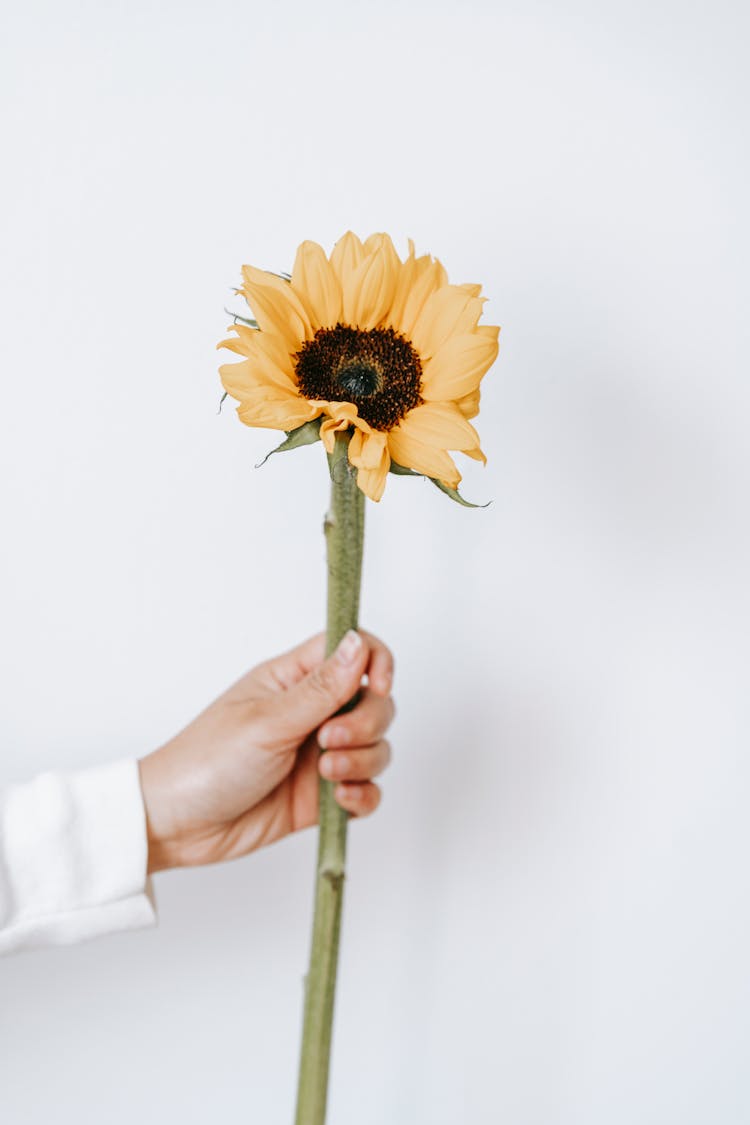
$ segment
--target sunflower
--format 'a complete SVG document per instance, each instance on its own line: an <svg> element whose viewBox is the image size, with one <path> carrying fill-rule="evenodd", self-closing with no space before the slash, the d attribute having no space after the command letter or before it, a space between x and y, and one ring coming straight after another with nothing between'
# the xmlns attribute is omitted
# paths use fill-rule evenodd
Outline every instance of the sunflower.
<svg viewBox="0 0 750 1125"><path fill-rule="evenodd" d="M477 432L468 420L479 414L479 383L497 355L499 327L479 324L483 303L480 285L450 285L443 265L429 255L416 257L412 241L405 261L400 259L388 234L374 234L363 242L350 231L337 242L329 258L317 243L305 240L298 249L290 278L244 265L240 290L256 319L231 326L235 335L219 344L243 356L242 362L222 365L220 372L225 391L239 402L238 416L247 425L284 430L288 434L315 421L327 452L332 452L336 432L350 430L349 461L356 469L359 488L374 501L381 498L391 465L427 476L453 491L462 478L448 450L485 462Z"/></svg>

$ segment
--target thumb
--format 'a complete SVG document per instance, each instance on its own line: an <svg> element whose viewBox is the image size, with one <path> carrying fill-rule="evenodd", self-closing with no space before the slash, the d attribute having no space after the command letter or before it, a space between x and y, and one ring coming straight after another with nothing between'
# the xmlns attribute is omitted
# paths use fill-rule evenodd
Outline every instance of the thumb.
<svg viewBox="0 0 750 1125"><path fill-rule="evenodd" d="M292 688L277 698L281 710L279 721L286 737L304 737L344 706L355 694L359 688L369 657L369 648L359 633L351 629L340 642L334 653Z"/></svg>

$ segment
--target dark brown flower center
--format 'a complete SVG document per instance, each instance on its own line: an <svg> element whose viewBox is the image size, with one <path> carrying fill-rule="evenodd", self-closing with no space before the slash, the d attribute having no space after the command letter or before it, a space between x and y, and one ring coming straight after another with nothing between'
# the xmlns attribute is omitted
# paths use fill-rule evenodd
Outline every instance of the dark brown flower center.
<svg viewBox="0 0 750 1125"><path fill-rule="evenodd" d="M338 323L334 328L321 328L295 355L299 392L308 399L350 402L357 406L359 415L373 428L383 431L390 430L412 409L422 403L421 392L422 367L419 357L410 342L391 328L363 330Z"/></svg>

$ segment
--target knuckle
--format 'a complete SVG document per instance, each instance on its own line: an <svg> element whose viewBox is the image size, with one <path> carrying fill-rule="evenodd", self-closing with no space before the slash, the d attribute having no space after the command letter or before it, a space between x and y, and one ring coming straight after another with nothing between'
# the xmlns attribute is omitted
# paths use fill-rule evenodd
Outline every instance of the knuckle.
<svg viewBox="0 0 750 1125"><path fill-rule="evenodd" d="M378 807L380 803L382 794L378 786L373 784L369 788L365 799L367 808L369 812L375 811Z"/></svg>
<svg viewBox="0 0 750 1125"><path fill-rule="evenodd" d="M389 699L384 701L380 710L378 728L379 735L383 735L389 728L393 722L395 710L391 701Z"/></svg>
<svg viewBox="0 0 750 1125"><path fill-rule="evenodd" d="M330 664L324 663L311 674L309 682L310 688L315 694L328 698L336 695L338 686L336 676Z"/></svg>
<svg viewBox="0 0 750 1125"><path fill-rule="evenodd" d="M358 733L363 744L367 745L375 743L379 738L383 730L382 722L380 714L372 711L363 715L359 726Z"/></svg>

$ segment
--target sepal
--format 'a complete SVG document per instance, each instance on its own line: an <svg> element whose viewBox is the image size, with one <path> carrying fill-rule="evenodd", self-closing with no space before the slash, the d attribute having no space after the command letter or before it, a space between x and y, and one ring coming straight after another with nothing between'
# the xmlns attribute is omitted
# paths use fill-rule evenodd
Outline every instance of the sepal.
<svg viewBox="0 0 750 1125"><path fill-rule="evenodd" d="M224 310L226 314L232 317L235 324L238 322L257 330L259 327L257 320L245 317L226 308Z"/></svg>
<svg viewBox="0 0 750 1125"><path fill-rule="evenodd" d="M490 502L486 504L476 504L469 501L462 497L457 489L452 488L435 478L429 477L425 477L430 481L442 492L455 502L465 507L472 508L484 508L488 507ZM424 477L424 475L392 461L389 471L395 475L417 476Z"/></svg>
<svg viewBox="0 0 750 1125"><path fill-rule="evenodd" d="M437 488L455 502L465 507L476 509L481 508L487 508L491 502L483 504L477 504L469 501L461 496L457 488L452 488L435 478L429 478Z"/></svg>
<svg viewBox="0 0 750 1125"><path fill-rule="evenodd" d="M279 445L270 451L266 456L256 467L264 465L271 455L296 449L317 442L320 438L320 429L322 418L318 418L302 424L292 431L288 431L285 440Z"/></svg>

